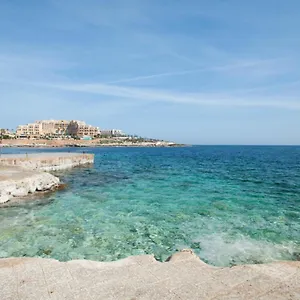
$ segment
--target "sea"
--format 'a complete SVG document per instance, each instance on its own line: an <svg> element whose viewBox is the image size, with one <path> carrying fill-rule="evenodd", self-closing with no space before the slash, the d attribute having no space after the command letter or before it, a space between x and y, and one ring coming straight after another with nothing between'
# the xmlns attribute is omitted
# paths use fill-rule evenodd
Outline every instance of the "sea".
<svg viewBox="0 0 300 300"><path fill-rule="evenodd" d="M66 261L73 259L85 259L101 261L114 261L133 255L153 254L157 260L164 261L175 252L186 248L191 249L206 263L217 266L230 266L242 264L253 264L285 260L300 260L300 146L192 146L173 148L77 148L47 149L3 148L2 153L62 152L75 151L95 154L95 165L74 168L69 170L54 172L68 186L63 190L11 203L0 208L0 257L43 257Z"/></svg>

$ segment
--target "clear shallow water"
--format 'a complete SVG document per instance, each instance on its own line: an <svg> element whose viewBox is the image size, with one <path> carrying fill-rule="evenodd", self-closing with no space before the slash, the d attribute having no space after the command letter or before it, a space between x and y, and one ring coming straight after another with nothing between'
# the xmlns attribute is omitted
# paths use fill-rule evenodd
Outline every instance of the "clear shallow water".
<svg viewBox="0 0 300 300"><path fill-rule="evenodd" d="M19 256L31 256L52 257L60 260L87 259L108 261L139 254L154 254L157 259L164 260L177 249L192 248L202 259L211 264L221 266L245 263L258 263L284 259L291 260L300 260L300 147L285 147L199 146L183 148L96 148L83 150L95 153L95 164L93 168L78 168L68 171L56 173L69 185L67 189L37 200L29 201L10 207L0 209L0 257ZM46 151L33 149L4 149L11 152Z"/></svg>

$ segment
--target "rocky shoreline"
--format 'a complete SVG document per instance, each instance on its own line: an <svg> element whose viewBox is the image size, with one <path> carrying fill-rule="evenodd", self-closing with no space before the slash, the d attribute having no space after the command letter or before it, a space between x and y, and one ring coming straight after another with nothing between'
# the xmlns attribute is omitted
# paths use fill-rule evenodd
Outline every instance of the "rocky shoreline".
<svg viewBox="0 0 300 300"><path fill-rule="evenodd" d="M60 178L44 171L62 170L82 165L91 164L94 162L94 154L68 153L34 153L32 154L5 154L0 157L0 204L5 203L15 198L21 198L37 192L41 192L52 191L60 188L64 185L60 183Z"/></svg>
<svg viewBox="0 0 300 300"><path fill-rule="evenodd" d="M53 259L37 258L8 258L0 259L0 284L0 299L83 299L87 300L94 299L179 299L261 299L268 300L299 299L300 293L300 262L279 262L257 265L244 265L222 268L210 266L205 263L190 250L184 250L171 256L167 262L162 263L155 260L154 256L150 255L135 256L112 262L102 262L83 260L77 260L62 262Z"/></svg>
<svg viewBox="0 0 300 300"><path fill-rule="evenodd" d="M20 139L16 140L6 140L2 142L2 147L31 148L49 148L72 147L182 147L188 145L164 141L149 141L113 140L115 139L109 140L104 139L102 140L98 139L90 140L67 140L69 139L63 140L29 140Z"/></svg>
<svg viewBox="0 0 300 300"><path fill-rule="evenodd" d="M59 179L53 175L45 172L40 172L25 170L21 168L15 167L0 167L0 204L6 203L14 198L19 197L23 197L33 193L38 192L52 191L59 188L61 184Z"/></svg>

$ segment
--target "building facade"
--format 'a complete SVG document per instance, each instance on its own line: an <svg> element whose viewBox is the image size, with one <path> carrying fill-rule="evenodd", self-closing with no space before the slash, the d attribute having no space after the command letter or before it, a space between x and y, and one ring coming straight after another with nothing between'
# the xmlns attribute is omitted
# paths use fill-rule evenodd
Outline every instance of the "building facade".
<svg viewBox="0 0 300 300"><path fill-rule="evenodd" d="M41 136L42 133L41 124L33 123L29 123L31 124L24 125L20 125L17 127L16 134L17 137L33 137L37 138Z"/></svg>
<svg viewBox="0 0 300 300"><path fill-rule="evenodd" d="M96 126L89 125L82 121L71 121L67 129L67 134L72 136L85 137L83 136L95 137L100 135L100 131L99 127L94 127Z"/></svg>
<svg viewBox="0 0 300 300"><path fill-rule="evenodd" d="M73 121L63 120L41 120L34 123L30 123L26 125L20 125L17 127L16 134L17 137L40 138L49 136L50 137L59 137L68 135L77 136L89 136L93 137L99 135L100 131L98 127L91 126L82 121L72 120Z"/></svg>
<svg viewBox="0 0 300 300"><path fill-rule="evenodd" d="M100 135L103 136L121 136L125 134L120 130L118 129L105 129L107 130L103 129L105 130L101 130Z"/></svg>
<svg viewBox="0 0 300 300"><path fill-rule="evenodd" d="M71 136L76 137L92 137L90 138L99 137L117 137L124 136L124 133L118 129L114 129L100 130L99 127L94 126L86 124L84 121L74 120L40 120L35 122L24 125L18 125L16 132L16 138L38 138Z"/></svg>
<svg viewBox="0 0 300 300"><path fill-rule="evenodd" d="M42 128L42 133L45 135L65 135L67 131L68 126L70 122L71 121L65 120L43 120L41 121L36 121L35 123L41 124Z"/></svg>

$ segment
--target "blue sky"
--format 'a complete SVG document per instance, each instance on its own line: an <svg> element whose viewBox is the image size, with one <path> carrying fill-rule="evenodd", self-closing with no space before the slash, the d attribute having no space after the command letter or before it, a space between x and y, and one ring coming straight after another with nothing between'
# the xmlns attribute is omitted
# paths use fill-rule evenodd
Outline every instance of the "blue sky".
<svg viewBox="0 0 300 300"><path fill-rule="evenodd" d="M0 127L14 128L19 124L50 118L61 119L80 119L103 128L119 128L129 133L195 144L300 144L300 2L296 0L259 0L247 1L235 0L187 1L125 0L110 1L92 0L0 0Z"/></svg>

